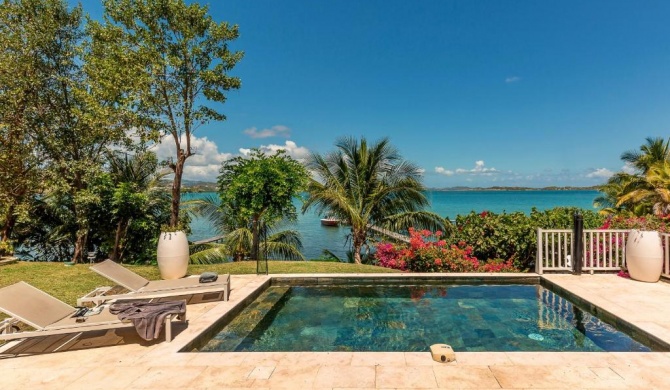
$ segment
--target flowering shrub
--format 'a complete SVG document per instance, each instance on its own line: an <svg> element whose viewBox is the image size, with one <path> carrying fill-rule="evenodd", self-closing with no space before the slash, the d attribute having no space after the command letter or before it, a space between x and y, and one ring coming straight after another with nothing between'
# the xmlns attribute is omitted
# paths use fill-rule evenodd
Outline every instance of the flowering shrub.
<svg viewBox="0 0 670 390"><path fill-rule="evenodd" d="M666 217L662 218L652 215L637 217L628 217L617 215L606 220L600 228L603 229L622 229L626 230L630 229L649 230L654 230L662 233L666 233L670 232L670 218Z"/></svg>
<svg viewBox="0 0 670 390"><path fill-rule="evenodd" d="M591 210L585 210L572 207L559 207L549 210L540 211L534 208L529 215L519 212L497 214L488 210L479 213L473 212L466 215L457 215L453 232L447 239L449 244L456 244L461 241L465 241L473 247L473 255L479 259L513 259L514 266L519 269L533 269L537 248L537 228L552 229L571 229L574 212L580 212L583 217L585 229L593 229L603 225L604 218Z"/></svg>
<svg viewBox="0 0 670 390"><path fill-rule="evenodd" d="M479 261L473 254L473 249L463 241L447 246L446 240L441 239L443 233L439 231L433 233L427 230L420 231L409 228L410 245L401 245L384 242L377 244L375 258L378 265L385 267L414 272L517 272L511 260L506 261L496 260L487 263Z"/></svg>
<svg viewBox="0 0 670 390"><path fill-rule="evenodd" d="M512 259L506 261L501 259L493 259L484 264L480 268L479 272L490 272L494 273L509 272L518 272L518 268L515 268L514 263Z"/></svg>

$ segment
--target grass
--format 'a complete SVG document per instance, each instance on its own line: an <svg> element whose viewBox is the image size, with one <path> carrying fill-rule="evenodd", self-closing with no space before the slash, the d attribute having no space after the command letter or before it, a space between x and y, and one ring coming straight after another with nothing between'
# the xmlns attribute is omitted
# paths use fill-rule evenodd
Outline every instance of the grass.
<svg viewBox="0 0 670 390"><path fill-rule="evenodd" d="M110 281L89 270L86 264L71 266L66 266L62 263L44 262L21 262L0 266L0 287L13 284L19 281L24 281L54 296L71 305L75 305L77 299L100 286L110 285ZM268 261L269 274L306 273L393 273L399 271L381 267L334 262L308 261L304 262L284 261ZM212 271L221 274L256 274L256 261L246 261L245 262L205 265L189 265L189 274L196 275L206 271ZM147 279L154 280L160 279L159 271L157 266L141 266L127 265L126 267ZM0 312L0 318L4 317Z"/></svg>

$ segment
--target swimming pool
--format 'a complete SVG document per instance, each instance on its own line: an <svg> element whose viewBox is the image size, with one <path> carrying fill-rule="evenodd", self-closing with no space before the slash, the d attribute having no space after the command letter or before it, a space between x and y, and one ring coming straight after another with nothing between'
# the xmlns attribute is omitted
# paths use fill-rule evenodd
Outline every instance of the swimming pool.
<svg viewBox="0 0 670 390"><path fill-rule="evenodd" d="M300 351L427 351L430 345L438 343L449 344L457 351L650 351L651 349L589 313L565 298L540 285L513 284L509 285L413 285L399 286L377 285L289 286L271 286L213 337L196 349L201 352L220 351L271 351L275 352Z"/></svg>

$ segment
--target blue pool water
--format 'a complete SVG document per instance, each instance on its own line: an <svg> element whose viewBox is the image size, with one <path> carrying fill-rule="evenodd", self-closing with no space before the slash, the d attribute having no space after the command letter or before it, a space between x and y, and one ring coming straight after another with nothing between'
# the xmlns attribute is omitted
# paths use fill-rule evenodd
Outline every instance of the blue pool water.
<svg viewBox="0 0 670 390"><path fill-rule="evenodd" d="M451 345L456 351L651 351L647 347L574 305L566 299L539 285L362 286L347 286L321 287L271 287L199 350L210 351L427 351L432 344L443 343Z"/></svg>

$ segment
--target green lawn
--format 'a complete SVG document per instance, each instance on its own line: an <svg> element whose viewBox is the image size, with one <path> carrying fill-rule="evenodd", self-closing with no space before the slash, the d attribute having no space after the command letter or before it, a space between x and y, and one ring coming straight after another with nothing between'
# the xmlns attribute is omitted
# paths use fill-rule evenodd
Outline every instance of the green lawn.
<svg viewBox="0 0 670 390"><path fill-rule="evenodd" d="M32 262L18 262L10 265L0 266L0 287L12 284L20 281L24 281L58 298L71 305L75 305L77 299L99 286L110 285L110 281L89 270L86 264L71 266L66 266L62 263ZM269 261L269 273L274 274L299 273L391 273L400 271L374 266L332 262L307 261L303 262L283 261ZM199 274L205 271L212 271L222 274L256 274L256 262L247 261L243 262L208 265L189 265L189 274ZM157 266L133 266L129 265L128 268L148 279L160 279L159 272Z"/></svg>

